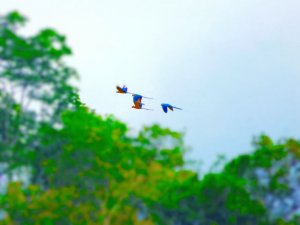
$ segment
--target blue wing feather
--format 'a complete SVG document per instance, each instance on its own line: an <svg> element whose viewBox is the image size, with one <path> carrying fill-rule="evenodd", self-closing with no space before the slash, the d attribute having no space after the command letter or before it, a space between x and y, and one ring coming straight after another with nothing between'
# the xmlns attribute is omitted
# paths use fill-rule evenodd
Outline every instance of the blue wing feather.
<svg viewBox="0 0 300 225"><path fill-rule="evenodd" d="M171 105L166 103L162 103L161 105L164 112L167 113L168 112L168 108L173 111L173 109L177 109L182 110L182 109Z"/></svg>
<svg viewBox="0 0 300 225"><path fill-rule="evenodd" d="M168 104L161 104L163 110L166 114L168 111Z"/></svg>
<svg viewBox="0 0 300 225"><path fill-rule="evenodd" d="M140 100L141 101L142 100L142 96L137 94L134 94L133 97L133 102L135 103Z"/></svg>

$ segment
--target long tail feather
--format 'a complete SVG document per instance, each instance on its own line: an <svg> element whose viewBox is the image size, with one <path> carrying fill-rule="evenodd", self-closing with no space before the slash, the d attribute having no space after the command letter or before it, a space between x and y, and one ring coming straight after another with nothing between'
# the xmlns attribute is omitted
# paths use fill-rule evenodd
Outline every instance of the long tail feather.
<svg viewBox="0 0 300 225"><path fill-rule="evenodd" d="M138 95L143 97L141 98L149 99L153 99L155 98L148 97L138 94L127 92L128 93L134 95L132 96Z"/></svg>
<svg viewBox="0 0 300 225"><path fill-rule="evenodd" d="M143 98L148 99L155 99L153 98L143 96Z"/></svg>
<svg viewBox="0 0 300 225"><path fill-rule="evenodd" d="M173 105L173 108L181 110L184 110L182 108L174 107Z"/></svg>

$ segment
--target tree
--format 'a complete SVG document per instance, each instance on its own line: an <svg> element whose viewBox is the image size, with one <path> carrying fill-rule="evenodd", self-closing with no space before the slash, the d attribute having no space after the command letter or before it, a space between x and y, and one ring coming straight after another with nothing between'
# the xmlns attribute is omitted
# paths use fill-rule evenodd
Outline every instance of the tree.
<svg viewBox="0 0 300 225"><path fill-rule="evenodd" d="M167 184L177 180L178 174L175 169L180 169L183 164L181 149L183 149L180 133L161 128L157 125L147 127L136 137L129 137L126 133L128 129L126 125L111 117L104 119L82 105L77 110L67 111L62 115L62 128L54 128L45 123L38 132L44 145L42 149L53 149L53 145L60 150L54 155L40 154L35 157L46 180L39 183L46 183L46 187L31 186L23 191L19 185L13 185L4 199L2 206L8 214L7 220L19 223L26 221L31 224L35 221L53 220L57 224L82 224L82 221L77 223L72 219L75 214L79 216L85 209L89 212L83 217L92 224L152 224L149 219L151 215L143 215L147 218L138 221L139 208L146 206L146 202L155 202L169 190ZM71 207L67 211L53 210L53 203L58 209L65 203L60 200L66 194ZM45 217L39 220L33 210L40 210ZM163 146L164 140L168 140L169 149ZM48 207L44 202L53 202ZM21 214L13 213L21 209ZM36 193L29 190L40 190ZM31 201L32 197L37 201Z"/></svg>
<svg viewBox="0 0 300 225"><path fill-rule="evenodd" d="M73 107L77 97L77 90L70 83L72 79L77 77L75 70L65 65L63 61L63 57L71 54L71 50L67 45L65 41L65 37L52 29L43 29L35 35L27 37L20 34L20 28L26 24L27 20L24 16L17 12L11 12L4 16L0 16L0 81L1 87L0 98L0 146L2 146L1 157L1 164L10 172L27 167L31 164L32 156L40 144L36 138L36 133L39 128L41 122L47 122L53 126L59 124L60 116L62 112L71 107Z"/></svg>
<svg viewBox="0 0 300 225"><path fill-rule="evenodd" d="M226 165L224 170L236 177L242 177L245 181L246 189L251 195L251 196L259 201L263 202L265 208L268 210L269 220L273 222L280 218L280 221L290 221L294 220L294 224L300 224L300 221L295 217L299 211L299 186L300 188L299 177L297 171L300 165L299 159L300 143L292 138L279 143L274 143L268 136L262 135L254 141L254 145L256 148L255 153L242 155L236 158Z"/></svg>

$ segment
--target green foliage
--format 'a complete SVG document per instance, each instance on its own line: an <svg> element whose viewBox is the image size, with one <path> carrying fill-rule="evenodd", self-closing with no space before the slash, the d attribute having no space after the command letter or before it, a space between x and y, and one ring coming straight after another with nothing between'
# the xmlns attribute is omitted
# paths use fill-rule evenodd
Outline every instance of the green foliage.
<svg viewBox="0 0 300 225"><path fill-rule="evenodd" d="M40 168L31 167L37 165L36 151L40 149L42 145L40 141L38 132L41 126L45 123L52 126L56 126L60 123L61 113L66 110L77 107L78 101L77 89L71 85L71 80L77 77L75 70L65 65L63 61L63 57L71 54L71 50L67 45L65 41L65 37L52 29L44 29L35 35L31 36L24 36L20 34L20 28L26 24L27 20L24 16L17 12L12 12L4 16L0 16L0 83L1 87L0 106L0 146L2 151L0 153L0 165L5 168L10 177L19 170L26 168L37 170ZM39 185L44 185L43 181L37 177L33 177L34 182L40 182Z"/></svg>
<svg viewBox="0 0 300 225"><path fill-rule="evenodd" d="M5 16L0 17L0 72L0 78L4 92L12 96L19 103L22 110L27 111L30 109L30 105L33 100L43 105L44 112L47 108L48 115L52 110L54 114L66 109L69 104L70 100L76 96L76 89L70 84L70 80L77 77L75 70L69 67L62 61L63 57L71 54L71 50L66 43L64 36L49 28L42 30L35 35L27 37L21 35L19 31L19 25L24 25L26 22L26 18L17 12L13 12Z"/></svg>

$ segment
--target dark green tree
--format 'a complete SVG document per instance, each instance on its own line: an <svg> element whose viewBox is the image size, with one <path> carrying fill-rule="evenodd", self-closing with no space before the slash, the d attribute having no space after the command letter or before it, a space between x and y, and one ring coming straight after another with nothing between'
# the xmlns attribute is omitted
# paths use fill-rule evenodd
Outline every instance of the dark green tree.
<svg viewBox="0 0 300 225"><path fill-rule="evenodd" d="M59 34L53 29L44 29L32 36L26 36L21 34L21 27L25 25L27 20L24 16L17 12L12 12L0 17L0 83L1 87L0 98L0 128L1 164L9 173L29 166L34 169L33 178L37 183L38 170L32 161L34 156L39 149L41 144L37 138L37 132L41 124L46 122L52 126L57 126L60 122L60 116L63 111L74 106L77 96L77 90L70 83L73 78L77 77L75 70L67 66L63 61L63 57L71 54L71 50L66 44L64 36Z"/></svg>
<svg viewBox="0 0 300 225"><path fill-rule="evenodd" d="M226 165L224 171L231 174L235 177L243 178L245 182L245 188L252 197L263 203L264 207L268 210L268 217L270 222L276 222L278 218L283 221L290 221L294 220L295 224L297 219L295 216L298 214L300 205L299 204L299 200L300 188L299 175L297 172L300 167L299 155L300 149L300 143L292 138L275 144L268 136L263 135L254 140L255 151L251 154L245 154L238 157L233 160Z"/></svg>

